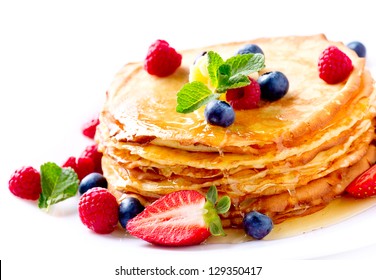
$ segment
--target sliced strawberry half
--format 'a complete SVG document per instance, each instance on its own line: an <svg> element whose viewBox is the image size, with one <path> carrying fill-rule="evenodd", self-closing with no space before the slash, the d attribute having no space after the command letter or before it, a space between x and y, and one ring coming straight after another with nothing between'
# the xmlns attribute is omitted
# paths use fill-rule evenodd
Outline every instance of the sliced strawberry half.
<svg viewBox="0 0 376 280"><path fill-rule="evenodd" d="M230 200L226 195L216 204L217 196L217 190L212 187L208 193L207 198L197 191L189 190L178 191L166 195L157 200L152 204L145 208L145 210L135 217L127 222L127 229L130 234L153 244L167 246L181 246L196 245L201 243L211 235L224 235L224 233L218 213L223 213L227 212L230 206Z"/></svg>
<svg viewBox="0 0 376 280"><path fill-rule="evenodd" d="M376 195L376 165L373 165L372 167L367 170L351 182L347 188L346 187L346 192L350 194L351 196L359 198L365 198Z"/></svg>

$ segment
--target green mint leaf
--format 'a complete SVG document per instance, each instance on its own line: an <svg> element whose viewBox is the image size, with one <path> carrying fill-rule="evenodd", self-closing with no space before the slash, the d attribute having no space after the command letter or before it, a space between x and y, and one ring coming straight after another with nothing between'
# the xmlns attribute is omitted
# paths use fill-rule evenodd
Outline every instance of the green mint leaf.
<svg viewBox="0 0 376 280"><path fill-rule="evenodd" d="M224 62L220 55L212 51L209 51L207 55L208 57L208 72L210 80L213 86L216 88L218 87L218 70L221 65L225 63Z"/></svg>
<svg viewBox="0 0 376 280"><path fill-rule="evenodd" d="M41 176L41 180L42 192L39 199L38 208L48 208L52 205L64 200L77 194L79 182L77 175L72 168L63 168L52 162L49 162L42 165L40 169Z"/></svg>
<svg viewBox="0 0 376 280"><path fill-rule="evenodd" d="M218 202L216 205L216 209L218 214L223 214L227 212L230 209L231 205L231 201L229 197L230 196L223 196Z"/></svg>
<svg viewBox="0 0 376 280"><path fill-rule="evenodd" d="M197 81L193 81L193 82L185 84L180 90L177 94L177 104L176 111L180 113L189 113L194 111L212 100L217 99L219 95L212 92L204 83Z"/></svg>
<svg viewBox="0 0 376 280"><path fill-rule="evenodd" d="M258 53L256 54L243 54L234 56L228 59L225 63L231 66L231 76L235 76L239 74L246 76L254 72L260 71L261 69L265 67L265 60L264 55Z"/></svg>
<svg viewBox="0 0 376 280"><path fill-rule="evenodd" d="M250 81L247 76L241 75L242 74L238 74L230 78L226 84L224 84L217 88L217 92L222 93L220 92L225 92L229 89L239 88L242 87L246 86L250 84Z"/></svg>
<svg viewBox="0 0 376 280"><path fill-rule="evenodd" d="M207 201L210 201L214 206L216 203L218 198L218 194L217 189L215 186L211 186L208 191L206 195L206 196Z"/></svg>
<svg viewBox="0 0 376 280"><path fill-rule="evenodd" d="M216 91L219 93L224 93L226 90L227 89L223 90L224 87L225 89L224 85L229 85L229 81L231 74L231 69L230 65L226 64L223 64L218 68L217 73L217 77L218 85Z"/></svg>

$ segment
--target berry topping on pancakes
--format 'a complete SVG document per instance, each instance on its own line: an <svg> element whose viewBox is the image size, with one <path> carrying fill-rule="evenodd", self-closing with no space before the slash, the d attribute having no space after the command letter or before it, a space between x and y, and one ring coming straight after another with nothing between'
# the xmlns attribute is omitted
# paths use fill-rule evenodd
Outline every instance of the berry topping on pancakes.
<svg viewBox="0 0 376 280"><path fill-rule="evenodd" d="M235 110L243 110L257 108L261 97L261 92L260 87L257 81L249 77L250 84L244 87L240 88L233 89L229 89L226 94L226 99L233 108Z"/></svg>
<svg viewBox="0 0 376 280"><path fill-rule="evenodd" d="M271 101L275 101L285 96L289 88L289 82L287 78L282 72L276 71L271 71L273 72L268 72L262 75L258 78L258 82L260 86L261 92L261 98L265 100Z"/></svg>
<svg viewBox="0 0 376 280"><path fill-rule="evenodd" d="M149 48L144 64L144 68L149 74L154 75L160 77L166 77L174 73L177 68L181 65L182 55L177 52L174 48L170 47L169 43L163 40L158 40L152 44Z"/></svg>
<svg viewBox="0 0 376 280"><path fill-rule="evenodd" d="M329 46L323 51L319 57L318 65L319 73L319 77L323 80L329 84L336 84L342 82L347 79L353 69L352 63L349 57L336 46Z"/></svg>
<svg viewBox="0 0 376 280"><path fill-rule="evenodd" d="M211 187L206 197L194 190L186 190L173 192L162 197L147 207L138 215L134 218L128 221L127 228L128 232L133 235L153 244L168 246L184 246L200 244L211 235L220 236L225 235L218 214L226 213L230 207L230 198L224 195L217 203L217 191L215 187Z"/></svg>

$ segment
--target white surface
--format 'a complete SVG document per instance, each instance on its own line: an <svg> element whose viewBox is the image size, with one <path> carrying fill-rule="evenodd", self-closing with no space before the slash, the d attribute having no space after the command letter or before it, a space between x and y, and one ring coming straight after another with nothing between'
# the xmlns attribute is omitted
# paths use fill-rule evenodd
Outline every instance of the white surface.
<svg viewBox="0 0 376 280"><path fill-rule="evenodd" d="M80 222L76 211L77 197L54 208L50 214L38 209L35 204L15 198L8 190L8 181L11 173L20 166L31 165L37 167L48 160L61 163L71 155L78 155L89 142L80 133L80 125L100 110L106 90L114 75L125 62L143 59L150 44L157 39L164 39L177 49L181 49L266 36L287 35L304 35L325 33L329 39L347 42L358 39L367 45L368 66L375 74L376 56L376 44L372 9L367 6L368 1L342 1L338 4L327 1L226 1L59 1L38 1L1 1L0 6L0 99L1 140L0 211L0 256L5 274L11 279L47 279L52 275L57 279L75 275L112 280L114 269L121 265L128 266L176 265L182 267L207 267L221 264L254 265L271 262L281 269L281 260L313 259L351 261L362 259L368 261L376 259L376 209L372 208L365 213L338 225L284 240L230 245L203 246L180 249L162 249L150 246L139 240L125 238L118 234L102 236L91 233ZM294 274L288 261L285 267L293 280Z"/></svg>

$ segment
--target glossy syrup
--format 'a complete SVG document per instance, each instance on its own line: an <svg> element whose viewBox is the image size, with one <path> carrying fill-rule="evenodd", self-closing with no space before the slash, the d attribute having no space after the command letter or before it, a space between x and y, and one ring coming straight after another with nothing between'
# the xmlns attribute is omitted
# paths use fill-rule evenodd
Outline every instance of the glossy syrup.
<svg viewBox="0 0 376 280"><path fill-rule="evenodd" d="M302 217L288 219L281 223L274 225L273 229L268 236L265 237L264 240L276 240L295 236L319 229L331 226L341 222L365 211L375 205L376 205L376 197L364 199L356 199L348 197L342 197L331 202L328 206L321 210L310 215ZM230 244L247 242L252 240L252 238L246 235L242 229L225 229L227 236L223 237L211 237L205 242L209 244Z"/></svg>

